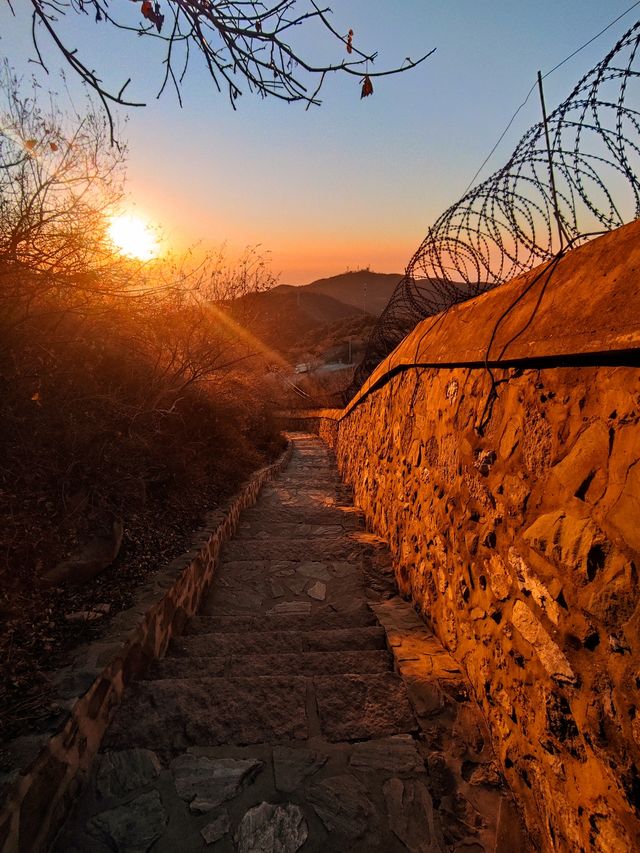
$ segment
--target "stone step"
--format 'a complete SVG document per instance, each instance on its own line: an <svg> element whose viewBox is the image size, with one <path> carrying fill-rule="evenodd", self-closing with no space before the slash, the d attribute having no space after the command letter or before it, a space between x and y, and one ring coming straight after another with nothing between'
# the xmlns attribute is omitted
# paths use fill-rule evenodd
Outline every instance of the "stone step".
<svg viewBox="0 0 640 853"><path fill-rule="evenodd" d="M289 615L241 615L201 616L190 620L185 630L185 635L193 635L223 632L241 633L246 631L251 633L269 631L312 631L318 629L345 629L372 626L377 626L376 616L368 607L364 606L348 612L338 612L327 607L317 609L307 616Z"/></svg>
<svg viewBox="0 0 640 853"><path fill-rule="evenodd" d="M351 488L337 480L329 484L325 484L321 482L316 485L314 478L315 474L311 473L306 483L294 484L283 484L279 482L269 487L264 487L260 500L261 507L271 500L277 499L281 500L295 497L299 495L309 500L309 496L313 496L316 500L325 504L338 494L353 497Z"/></svg>
<svg viewBox="0 0 640 853"><path fill-rule="evenodd" d="M298 499L284 499L277 496L269 499L265 498L262 507L264 511L264 518L274 514L279 521L303 521L309 523L334 523L335 513L343 514L342 506L348 506L348 500L336 496L330 501L319 500L314 496L308 496Z"/></svg>
<svg viewBox="0 0 640 853"><path fill-rule="evenodd" d="M311 631L294 631L224 632L214 632L207 634L180 637L173 640L169 649L169 656L176 657L201 656L199 657L262 654L375 650L387 650L385 630L379 626L367 627L343 629L319 629Z"/></svg>
<svg viewBox="0 0 640 853"><path fill-rule="evenodd" d="M246 561L251 558L258 560L286 560L290 561L344 559L354 550L355 543L343 535L331 538L325 537L316 539L308 538L294 538L290 537L262 539L252 539L239 536L224 546L222 553L223 562Z"/></svg>
<svg viewBox="0 0 640 853"><path fill-rule="evenodd" d="M323 473L320 469L309 472L307 477L294 477L281 479L264 487L263 495L268 496L287 493L294 490L306 493L317 493L325 496L332 491L337 490L345 493L350 491L350 487L340 481L338 477Z"/></svg>
<svg viewBox="0 0 640 853"><path fill-rule="evenodd" d="M324 477L315 473L310 473L307 478L294 478L280 482L278 482L277 488L273 491L272 495L305 495L322 493L323 497L334 496L339 493L346 494L346 487L335 478L330 478Z"/></svg>
<svg viewBox="0 0 640 853"><path fill-rule="evenodd" d="M259 509L253 508L244 511L242 515L242 522L257 523L265 526L271 523L300 523L318 525L340 525L347 529L360 528L362 524L362 514L347 507L344 509L333 506L322 507L316 506L311 509L295 509L288 507L276 507L268 508L261 505Z"/></svg>
<svg viewBox="0 0 640 853"><path fill-rule="evenodd" d="M146 748L157 750L183 750L191 746L239 745L280 740L305 740L309 734L307 715L307 679L298 677L243 678L166 679L158 681L141 681L131 685L106 734L103 749Z"/></svg>
<svg viewBox="0 0 640 853"><path fill-rule="evenodd" d="M327 537L334 538L345 535L344 526L337 524L329 524L315 525L302 522L296 523L286 522L256 521L241 522L238 527L238 535L248 539L254 538L264 540L265 537L272 537L276 539L291 538L304 538L308 537L321 538Z"/></svg>
<svg viewBox="0 0 640 853"><path fill-rule="evenodd" d="M263 496L261 505L267 507L271 505L280 506L297 505L304 506L307 510L317 508L324 506L334 506L337 500L351 500L351 496L341 487L324 485L320 484L318 488L298 487L292 484L287 488L279 489Z"/></svg>
<svg viewBox="0 0 640 853"><path fill-rule="evenodd" d="M196 746L238 745L307 739L312 736L319 736L333 742L360 740L416 731L417 727L403 682L393 672L359 675L351 674L305 678L298 676L226 678L172 679L134 683L128 691L104 739L103 749L144 748L173 752Z"/></svg>
<svg viewBox="0 0 640 853"><path fill-rule="evenodd" d="M314 696L319 717L321 734L332 742L372 739L402 733L415 732L418 728L404 682L393 672L386 673L312 678Z"/></svg>
<svg viewBox="0 0 640 853"><path fill-rule="evenodd" d="M295 674L306 678L319 675L360 674L393 671L393 656L386 650L361 650L356 651L259 654L205 657L192 656L187 658L169 657L154 663L145 676L145 680L185 678L236 677L289 675Z"/></svg>
<svg viewBox="0 0 640 853"><path fill-rule="evenodd" d="M275 489L286 489L292 485L298 486L303 489L317 489L319 485L325 485L345 487L335 471L328 467L323 468L313 467L301 473L289 474L278 478L278 482L274 486Z"/></svg>
<svg viewBox="0 0 640 853"><path fill-rule="evenodd" d="M271 495L265 495L261 500L261 508L267 512L276 511L280 513L291 511L301 514L306 521L309 517L308 513L317 513L325 511L335 511L343 506L347 506L352 500L351 496L339 492L335 492L329 495L326 490L305 492L293 491L285 493L275 493ZM280 520L288 520L284 518Z"/></svg>
<svg viewBox="0 0 640 853"><path fill-rule="evenodd" d="M337 473L334 460L327 456L318 455L314 457L310 456L298 459L295 465L286 469L286 475L295 475L301 472L311 473L322 470L331 472L335 476Z"/></svg>

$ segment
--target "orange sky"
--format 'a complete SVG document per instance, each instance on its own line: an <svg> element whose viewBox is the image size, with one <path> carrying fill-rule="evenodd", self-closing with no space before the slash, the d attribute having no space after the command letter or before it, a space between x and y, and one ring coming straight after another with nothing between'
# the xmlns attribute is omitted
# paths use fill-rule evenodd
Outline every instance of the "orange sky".
<svg viewBox="0 0 640 853"><path fill-rule="evenodd" d="M374 96L360 100L360 79L328 79L321 108L309 109L243 94L234 113L226 97L217 93L208 75L194 61L184 81L182 109L170 91L156 100L163 73L162 56L154 53L158 43L99 25L89 15L70 16L70 39L116 91L130 75L129 97L147 102L147 107L131 110L123 134L129 145L127 189L130 209L161 226L169 243L180 249L197 242L216 248L225 242L236 252L255 244L271 254L273 270L284 283L303 284L320 277L365 267L382 272L402 272L437 216L458 199L535 80L537 71L552 68L629 6L626 0L518 3L498 0L483 5L471 0L436 4L410 0L395 5L381 0L351 0L334 8L334 23L341 32L353 27L356 39L368 49L379 51L376 67L392 67L437 47L437 52L415 71L375 81ZM52 73L47 77L32 61L29 4L14 4L16 15L0 0L0 48L21 75L37 74L44 89L61 86L57 71L62 62L45 39L40 43ZM547 105L550 110L633 22L631 14L544 80ZM531 97L481 175L485 177L503 164L524 131L540 118L539 103ZM308 37L307 50L321 54L327 47ZM123 11L134 15L135 4L125 3Z"/></svg>

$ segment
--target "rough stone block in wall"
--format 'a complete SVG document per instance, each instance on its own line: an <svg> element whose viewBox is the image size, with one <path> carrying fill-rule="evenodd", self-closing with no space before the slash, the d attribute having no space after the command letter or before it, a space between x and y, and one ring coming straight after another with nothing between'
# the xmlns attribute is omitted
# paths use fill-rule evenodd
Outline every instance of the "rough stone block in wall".
<svg viewBox="0 0 640 853"><path fill-rule="evenodd" d="M633 367L559 367L540 370L495 370L499 395L490 408L484 431L477 430L491 386L487 371L473 368L405 369L363 399L339 422L321 420L320 433L336 450L339 464L374 530L388 538L394 553L400 587L466 670L491 729L505 773L522 806L535 842L543 849L617 851L640 850L640 611L638 607L638 568L640 564L640 373Z"/></svg>
<svg viewBox="0 0 640 853"><path fill-rule="evenodd" d="M336 420L322 419L319 426L319 436L328 446L335 450L336 448L338 436L338 423Z"/></svg>

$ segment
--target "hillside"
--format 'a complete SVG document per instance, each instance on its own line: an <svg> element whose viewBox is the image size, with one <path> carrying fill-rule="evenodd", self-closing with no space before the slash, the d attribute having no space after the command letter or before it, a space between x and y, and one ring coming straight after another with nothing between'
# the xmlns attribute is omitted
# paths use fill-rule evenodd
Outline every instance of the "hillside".
<svg viewBox="0 0 640 853"><path fill-rule="evenodd" d="M323 294L347 305L355 307L362 313L366 313L378 316L386 306L396 286L402 277L400 273L379 273L366 270L358 270L320 279L295 289L305 294ZM276 288L274 292L289 286L283 285Z"/></svg>
<svg viewBox="0 0 640 853"><path fill-rule="evenodd" d="M344 337L342 324L357 320L359 332L363 320L368 329L385 307L400 278L399 274L383 274L363 270L321 279L304 286L280 285L270 290L245 296L238 300L234 312L238 321L246 326L264 342L286 355L297 357L304 352L314 351L339 343ZM337 336L329 330L337 323Z"/></svg>
<svg viewBox="0 0 640 853"><path fill-rule="evenodd" d="M298 322L307 326L325 325L334 321L363 314L362 307L356 307L353 303L341 298L337 295L311 290L306 287L298 287L287 285L280 285L270 291L259 295L266 309L265 316L276 315L280 317L283 310L287 313L294 312L298 317Z"/></svg>
<svg viewBox="0 0 640 853"><path fill-rule="evenodd" d="M265 292L248 295L237 300L232 310L234 318L242 326L246 327L263 342L286 356L291 350L296 348L303 337L336 322L363 315L356 308L320 293L305 292L296 287L283 285Z"/></svg>
<svg viewBox="0 0 640 853"><path fill-rule="evenodd" d="M334 361L341 361L345 363L354 363L361 359L366 342L376 322L376 318L367 314L337 320L327 325L315 327L299 338L295 345L290 348L289 354L294 361L327 363Z"/></svg>

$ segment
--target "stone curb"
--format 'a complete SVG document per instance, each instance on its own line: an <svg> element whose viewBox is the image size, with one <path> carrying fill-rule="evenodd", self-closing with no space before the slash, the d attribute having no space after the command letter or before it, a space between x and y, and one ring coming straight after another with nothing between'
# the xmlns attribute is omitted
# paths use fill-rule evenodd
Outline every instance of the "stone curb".
<svg viewBox="0 0 640 853"><path fill-rule="evenodd" d="M0 815L0 853L45 853L67 816L109 724L126 688L152 660L163 657L172 637L181 633L188 620L196 614L203 596L211 583L222 545L234 535L241 511L255 504L261 487L286 467L291 457L293 446L291 442L277 461L259 470L230 502L226 510L209 514L206 525L194 537L196 547L163 568L143 587L134 606L113 618L108 637L88 648L83 671L61 672L59 706L62 712L67 709L66 718L56 733L18 739L11 745L19 763L19 770L6 791Z"/></svg>

